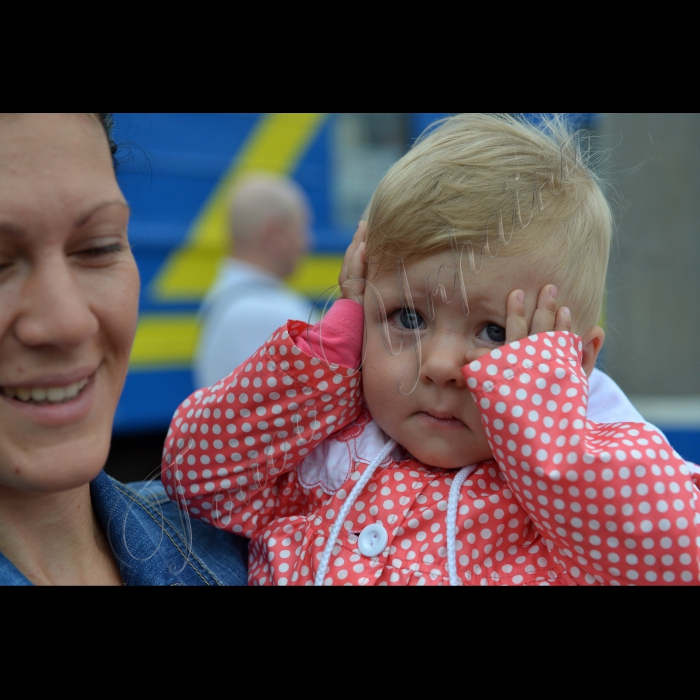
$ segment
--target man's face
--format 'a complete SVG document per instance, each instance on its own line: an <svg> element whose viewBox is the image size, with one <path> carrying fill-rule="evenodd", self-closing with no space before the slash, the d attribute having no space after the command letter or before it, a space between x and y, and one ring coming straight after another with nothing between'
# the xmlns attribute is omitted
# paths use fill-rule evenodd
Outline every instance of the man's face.
<svg viewBox="0 0 700 700"><path fill-rule="evenodd" d="M493 259L485 259L480 273L476 275L465 269L463 274L469 311L466 315L457 283L455 290L453 257L449 250L406 265L406 277L416 313L410 310L405 291L402 298L397 269L387 270L370 279L386 308L388 339L396 355L389 353L382 339L382 321L369 286L365 289L364 304L367 326L364 351L363 378L364 396L371 414L382 430L423 463L440 468L458 468L492 458L478 409L466 385L460 370L467 362L467 353L481 348L494 349L505 343L506 300L512 289L524 290L528 325L533 317L539 291L549 280L541 279L530 269L518 263L518 257L501 255ZM431 294L437 282L438 273L449 303L443 302L441 293ZM427 298L427 288L433 303L433 316Z"/></svg>

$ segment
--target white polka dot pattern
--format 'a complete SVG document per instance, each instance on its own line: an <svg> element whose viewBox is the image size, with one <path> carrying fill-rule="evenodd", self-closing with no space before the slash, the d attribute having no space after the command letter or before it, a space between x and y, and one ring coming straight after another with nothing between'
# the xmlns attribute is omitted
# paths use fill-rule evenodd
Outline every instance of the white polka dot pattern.
<svg viewBox="0 0 700 700"><path fill-rule="evenodd" d="M694 488L684 464L657 432L645 432L640 425L592 425L585 420L587 381L580 367L579 337L565 333L549 333L515 343L488 354L464 369L465 377L480 407L496 461L482 462L463 484L457 505L455 555L460 585L583 585L646 583L698 583L698 563ZM342 505L375 454L365 455L357 448L373 423L366 412L359 413L359 373L325 364L303 353L293 342L307 324L292 322L273 335L256 355L218 385L194 393L175 413L164 452L163 481L170 496L197 518L250 538L249 579L255 585L312 585L329 534ZM391 458L378 467L353 505L333 549L324 583L336 585L448 585L446 512L454 471L430 468L412 459ZM295 468L321 440L330 440L333 460L348 459L347 479L336 491L301 486ZM364 556L358 546L359 533L370 524L380 524L389 533L385 550L376 557Z"/></svg>
<svg viewBox="0 0 700 700"><path fill-rule="evenodd" d="M485 356L462 371L482 409L482 417L493 454L518 503L531 519L544 559L563 567L565 581L578 584L698 584L698 517L696 513L698 490L691 479L685 462L673 451L661 434L644 424L593 424L586 420L588 382L580 364L582 345L580 338L564 331L537 334Z"/></svg>

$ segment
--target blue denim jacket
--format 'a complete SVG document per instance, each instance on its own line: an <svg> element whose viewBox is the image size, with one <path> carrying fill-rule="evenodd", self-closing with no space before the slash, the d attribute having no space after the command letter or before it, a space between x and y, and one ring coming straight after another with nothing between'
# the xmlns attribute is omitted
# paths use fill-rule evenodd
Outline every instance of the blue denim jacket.
<svg viewBox="0 0 700 700"><path fill-rule="evenodd" d="M108 538L125 585L247 585L247 540L192 519L184 520L177 506L168 498L160 481L122 484L102 472L90 484L93 507ZM0 552L0 585L32 585L30 581Z"/></svg>

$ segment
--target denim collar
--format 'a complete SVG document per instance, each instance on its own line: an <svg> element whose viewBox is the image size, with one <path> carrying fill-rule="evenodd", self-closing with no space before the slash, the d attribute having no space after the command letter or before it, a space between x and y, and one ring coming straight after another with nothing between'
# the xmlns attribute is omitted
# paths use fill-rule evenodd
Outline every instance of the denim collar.
<svg viewBox="0 0 700 700"><path fill-rule="evenodd" d="M160 481L129 486L119 483L102 472L89 484L93 506L112 549L123 580L126 585L240 585L245 583L245 552L239 539L209 526L184 520L174 504L169 501ZM32 585L30 581L0 552L0 585ZM196 543L196 555L191 546L193 536Z"/></svg>

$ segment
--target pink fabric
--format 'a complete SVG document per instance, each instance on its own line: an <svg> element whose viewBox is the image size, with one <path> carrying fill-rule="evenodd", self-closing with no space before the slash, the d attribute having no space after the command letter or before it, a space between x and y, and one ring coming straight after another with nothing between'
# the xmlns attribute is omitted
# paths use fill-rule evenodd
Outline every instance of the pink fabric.
<svg viewBox="0 0 700 700"><path fill-rule="evenodd" d="M308 329L308 333L302 333L294 339L298 348L307 355L324 359L331 363L346 367L357 367L361 355L364 325L364 313L363 308L357 301L341 299L334 303L321 322Z"/></svg>

